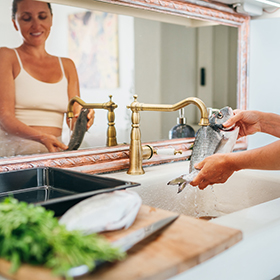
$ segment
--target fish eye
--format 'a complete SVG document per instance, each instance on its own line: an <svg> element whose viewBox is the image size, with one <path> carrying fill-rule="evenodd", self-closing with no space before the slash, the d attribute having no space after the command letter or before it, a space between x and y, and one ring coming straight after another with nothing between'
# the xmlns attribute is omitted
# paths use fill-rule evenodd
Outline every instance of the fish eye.
<svg viewBox="0 0 280 280"><path fill-rule="evenodd" d="M224 116L223 115L220 111L217 115L217 118L220 119Z"/></svg>

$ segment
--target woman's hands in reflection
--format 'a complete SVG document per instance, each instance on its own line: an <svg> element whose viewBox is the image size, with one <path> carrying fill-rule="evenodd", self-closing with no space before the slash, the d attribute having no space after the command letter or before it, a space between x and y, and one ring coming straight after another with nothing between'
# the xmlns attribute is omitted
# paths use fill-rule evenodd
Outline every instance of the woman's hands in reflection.
<svg viewBox="0 0 280 280"><path fill-rule="evenodd" d="M45 145L49 152L58 152L62 150L66 150L68 147L68 146L59 141L55 136L48 134L44 134L41 138L41 143Z"/></svg>
<svg viewBox="0 0 280 280"><path fill-rule="evenodd" d="M95 112L93 109L89 109L89 112L87 116L88 120L87 125L87 130L92 126L94 122Z"/></svg>
<svg viewBox="0 0 280 280"><path fill-rule="evenodd" d="M89 111L87 115L88 122L87 123L87 130L89 130L89 128L93 125L95 116L95 111L93 109L89 109ZM72 122L69 121L69 119L67 119L67 123L71 130L73 130L77 119L79 116L80 112L82 108L81 106L74 114L74 117L72 118ZM71 128L70 126L71 123Z"/></svg>
<svg viewBox="0 0 280 280"><path fill-rule="evenodd" d="M89 112L87 116L88 121L87 124L87 130L93 125L95 116L95 111L93 109L89 109ZM80 111L82 108L81 106L80 108L74 115L73 121L71 126L71 130L75 129L74 128L74 125L78 117L79 117Z"/></svg>

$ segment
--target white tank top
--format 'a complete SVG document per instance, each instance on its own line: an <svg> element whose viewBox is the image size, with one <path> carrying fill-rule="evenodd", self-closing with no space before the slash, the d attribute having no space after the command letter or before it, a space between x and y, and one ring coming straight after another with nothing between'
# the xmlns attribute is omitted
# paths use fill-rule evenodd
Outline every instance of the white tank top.
<svg viewBox="0 0 280 280"><path fill-rule="evenodd" d="M62 79L56 83L48 83L37 80L24 70L20 57L17 51L15 50L21 69L19 74L15 79L15 116L22 122L30 126L45 126L62 128L64 114L67 110L68 100L68 82L65 76L64 70L60 57L59 60L63 75Z"/></svg>

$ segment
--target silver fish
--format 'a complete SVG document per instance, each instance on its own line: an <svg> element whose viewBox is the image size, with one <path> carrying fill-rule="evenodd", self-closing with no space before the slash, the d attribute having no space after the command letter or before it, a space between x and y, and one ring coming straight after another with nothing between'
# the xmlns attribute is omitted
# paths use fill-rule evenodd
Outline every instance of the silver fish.
<svg viewBox="0 0 280 280"><path fill-rule="evenodd" d="M82 108L80 113L78 117L74 126L73 132L71 138L69 142L67 151L78 150L81 144L85 134L87 130L87 124L88 120L87 116L89 111L88 109Z"/></svg>
<svg viewBox="0 0 280 280"><path fill-rule="evenodd" d="M195 140L191 157L190 164L189 173L183 175L168 182L167 185L178 185L178 194L196 177L200 170L195 169L194 166L195 164L200 162L207 157L216 153L227 153L232 152L238 136L239 127L235 126L225 129L223 125L227 120L233 116L233 109L229 107L225 107L220 110L215 112L209 117L209 121L210 125L206 127L201 127L198 131Z"/></svg>
<svg viewBox="0 0 280 280"><path fill-rule="evenodd" d="M128 190L119 190L117 191L105 193L93 196L82 201L72 207L60 218L59 223L64 224L69 231L76 230L82 231L84 235L86 235L98 232L109 231L130 227L132 225L141 206L142 200L136 192Z"/></svg>

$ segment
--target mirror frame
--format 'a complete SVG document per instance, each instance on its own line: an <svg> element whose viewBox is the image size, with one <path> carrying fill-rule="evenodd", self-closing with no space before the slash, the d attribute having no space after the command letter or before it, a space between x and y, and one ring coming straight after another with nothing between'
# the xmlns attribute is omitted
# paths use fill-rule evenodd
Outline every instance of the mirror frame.
<svg viewBox="0 0 280 280"><path fill-rule="evenodd" d="M174 23L179 22L188 26L201 26L221 24L238 28L238 64L237 106L240 109L247 109L248 91L248 73L249 27L250 16L239 14L227 5L201 1L165 0L101 0L97 1L93 0L40 0L42 1L75 6L79 7L123 14L145 18L161 20ZM113 147L95 148L75 151L12 157L0 159L0 172L47 166L51 167L68 168L88 173L101 173L126 169L128 168L129 160L129 145L119 145ZM177 139L148 143L156 148L172 147L183 152L180 155L164 157L155 155L148 161L144 161L142 165L158 164L173 161L186 159L190 156L191 152L190 148L195 138L189 139ZM247 140L245 136L237 142L235 150L243 150L247 148Z"/></svg>

